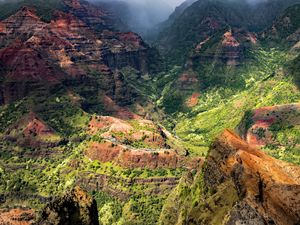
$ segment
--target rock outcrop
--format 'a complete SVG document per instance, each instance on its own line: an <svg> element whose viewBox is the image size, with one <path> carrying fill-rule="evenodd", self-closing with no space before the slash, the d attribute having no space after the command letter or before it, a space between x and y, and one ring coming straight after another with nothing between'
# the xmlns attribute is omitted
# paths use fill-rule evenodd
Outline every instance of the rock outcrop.
<svg viewBox="0 0 300 225"><path fill-rule="evenodd" d="M98 160L101 162L114 162L123 167L128 168L149 168L153 169L160 168L173 168L182 167L190 169L194 169L203 163L203 158L191 158L184 155L183 150L180 150L180 146L176 146L176 143L170 143L175 140L173 136L163 128L157 125L152 121L140 118L136 115L135 119L129 120L124 120L117 118L106 116L95 116L91 118L89 125L89 134L94 135L103 140L97 141L91 141L88 145L85 152L86 156L93 160ZM173 145L174 149L169 145Z"/></svg>
<svg viewBox="0 0 300 225"><path fill-rule="evenodd" d="M194 50L192 58L193 63L200 63L196 61L201 61L206 63L207 61L211 61L215 63L223 64L229 66L238 66L245 58L245 54L247 49L249 49L257 43L257 38L256 34L244 31L240 29L229 29L221 35L215 34L211 36L208 36L199 43Z"/></svg>
<svg viewBox="0 0 300 225"><path fill-rule="evenodd" d="M211 152L208 157L204 173L204 179L205 185L213 191L217 190L218 186L228 179L232 179L240 199L235 205L232 211L227 214L227 220L226 224L234 224L237 222L248 221L249 224L252 221L260 221L261 224L266 223L272 223L285 225L290 224L298 224L300 221L300 198L299 194L300 188L300 169L298 166L274 159L261 151L243 141L235 134L230 131L225 131L217 140L213 146Z"/></svg>
<svg viewBox="0 0 300 225"><path fill-rule="evenodd" d="M124 168L147 168L149 169L166 168L174 169L179 168L196 169L203 164L203 158L193 158L182 156L178 154L172 149L157 149L135 148L132 147L114 143L109 141L106 141L101 143L97 142L91 142L88 147L85 153L87 157L93 160L97 160L101 162L113 162Z"/></svg>
<svg viewBox="0 0 300 225"><path fill-rule="evenodd" d="M1 21L0 30L0 61L1 67L0 74L1 85L0 102L6 104L19 100L25 97L34 95L43 96L48 96L54 93L57 88L76 89L83 97L92 95L82 91L82 82L92 87L88 88L100 98L105 95L109 96L117 105L130 105L137 96L136 92L127 82L120 70L126 67L130 67L138 71L141 76L136 79L141 79L142 75L154 72L156 63L155 50L151 49L137 34L129 32L117 32L108 14L99 8L92 6L88 2L64 0L65 11L54 10L50 23L42 20L35 9L25 6L16 13Z"/></svg>
<svg viewBox="0 0 300 225"><path fill-rule="evenodd" d="M44 208L37 223L37 224L42 225L48 225L52 224L63 225L99 225L97 207L96 201L85 192L78 187L77 187L62 197L58 197L55 199Z"/></svg>
<svg viewBox="0 0 300 225"><path fill-rule="evenodd" d="M121 143L127 145L134 144L135 142L139 143L145 147L143 148L156 148L158 149L169 148L166 135L161 127L157 125L153 122L149 120L142 119L136 116L136 119L128 121L112 117L106 116L96 116L91 119L89 126L90 133L94 134L100 132L102 138L109 140L113 140L116 142Z"/></svg>
<svg viewBox="0 0 300 225"><path fill-rule="evenodd" d="M8 210L10 209L4 210L0 210L0 224L3 225L30 225L34 224L35 214L33 210L29 209L15 208L15 209Z"/></svg>
<svg viewBox="0 0 300 225"><path fill-rule="evenodd" d="M181 184L182 188L171 195L173 200L177 199L175 204L177 208L176 212L178 216L170 220L162 216L161 219L161 224L172 224L167 221L175 221L175 224L224 224L228 225L239 224L264 224L295 225L300 223L300 167L273 158L242 140L239 136L228 130L226 130L215 142L212 146L209 154L204 165L202 173L193 180L191 185L187 185ZM170 208L165 206L165 211L161 212L166 214ZM175 196L181 196L179 199Z"/></svg>
<svg viewBox="0 0 300 225"><path fill-rule="evenodd" d="M87 190L92 191L103 191L121 200L128 200L132 194L131 192L127 190L121 189L111 184L118 184L122 183L126 188L130 188L135 185L140 185L147 188L147 190L144 190L144 193L149 195L154 194L156 195L169 193L172 189L176 187L179 179L175 177L168 177L146 178L124 178L92 173L83 173L78 176L76 183L83 187Z"/></svg>

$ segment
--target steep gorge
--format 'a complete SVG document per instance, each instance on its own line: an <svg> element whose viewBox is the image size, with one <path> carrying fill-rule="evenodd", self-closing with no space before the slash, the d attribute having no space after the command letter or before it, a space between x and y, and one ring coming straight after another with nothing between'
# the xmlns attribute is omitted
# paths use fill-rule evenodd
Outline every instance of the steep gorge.
<svg viewBox="0 0 300 225"><path fill-rule="evenodd" d="M163 30L156 44L160 52L146 43L138 34L126 30L123 23L114 15L102 8L80 0L51 0L45 5L39 0L23 0L11 5L1 3L7 10L0 18L0 179L0 220L19 221L27 225L37 219L42 224L52 223L65 224L163 224L167 225L182 224L266 224L295 225L300 223L299 116L299 65L299 5L291 6L299 1L266 1L252 8L243 1L239 2L210 0L187 1L162 25ZM270 14L265 14L267 9L272 9ZM239 136L228 129L236 130Z"/></svg>

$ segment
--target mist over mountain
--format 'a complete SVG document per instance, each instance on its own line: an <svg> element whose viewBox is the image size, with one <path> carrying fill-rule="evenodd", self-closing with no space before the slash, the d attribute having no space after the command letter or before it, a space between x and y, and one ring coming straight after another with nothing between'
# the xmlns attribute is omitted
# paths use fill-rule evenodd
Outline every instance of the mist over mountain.
<svg viewBox="0 0 300 225"><path fill-rule="evenodd" d="M180 5L184 0L161 1L161 0L108 0L90 0L90 2L107 9L109 11L119 16L122 20L127 25L129 29L142 35L142 36L146 36L150 29L152 29L156 25L168 19L168 18L174 10L176 6Z"/></svg>

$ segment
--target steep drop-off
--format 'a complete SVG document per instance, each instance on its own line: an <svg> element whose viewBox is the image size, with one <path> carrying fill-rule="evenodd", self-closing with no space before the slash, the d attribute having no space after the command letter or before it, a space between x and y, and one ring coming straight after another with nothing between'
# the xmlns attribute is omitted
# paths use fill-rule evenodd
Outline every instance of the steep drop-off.
<svg viewBox="0 0 300 225"><path fill-rule="evenodd" d="M193 181L187 177L174 191L170 196L162 212L160 224L235 224L239 223L246 224L274 224L287 225L298 224L300 216L299 214L300 200L299 196L300 180L299 181L300 170L298 166L274 159L261 151L243 141L240 137L230 131L226 130L223 134L219 136L212 146L208 155L202 172Z"/></svg>
<svg viewBox="0 0 300 225"><path fill-rule="evenodd" d="M4 68L1 72L2 94L1 102L8 103L21 99L26 96L39 95L51 95L57 88L76 89L82 97L86 97L87 93L80 86L83 81L91 86L88 91L99 92L95 97L101 100L101 96L108 95L119 105L131 105L137 94L134 89L129 86L120 70L126 67L131 67L139 71L141 75L151 73L159 67L155 68L154 50L150 49L138 35L130 32L122 33L109 30L111 21L107 19L105 12L85 2L76 1L64 1L67 10L53 12L51 22L46 22L41 19L34 8L23 7L15 14L1 21L1 39L0 61ZM86 107L92 107L87 99ZM104 28L99 27L102 23Z"/></svg>

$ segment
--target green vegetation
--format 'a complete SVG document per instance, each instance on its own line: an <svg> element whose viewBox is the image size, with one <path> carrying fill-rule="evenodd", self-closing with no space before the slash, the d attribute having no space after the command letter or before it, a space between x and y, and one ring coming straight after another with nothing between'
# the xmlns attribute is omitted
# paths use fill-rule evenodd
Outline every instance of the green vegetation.
<svg viewBox="0 0 300 225"><path fill-rule="evenodd" d="M297 57L289 63L288 70L289 68L289 72L293 77L293 79L299 89L300 87L300 55Z"/></svg>
<svg viewBox="0 0 300 225"><path fill-rule="evenodd" d="M299 146L300 140L300 125L298 124L294 125L282 123L274 123L269 129L272 133L274 144L269 144L264 147L264 150L274 157L277 158L290 162L295 163L300 165L300 155L299 150L300 150Z"/></svg>
<svg viewBox="0 0 300 225"><path fill-rule="evenodd" d="M42 200L49 197L59 195L70 189L76 184L76 180L87 176L92 177L99 175L107 177L107 188L116 190L118 192L131 197L121 200L110 193L108 194L101 191L94 190L93 193L97 201L101 220L101 224L154 224L158 221L159 215L165 199L168 196L164 193L167 187L160 186L161 194L150 194L158 188L154 183L139 183L128 185L131 179L147 179L156 177L180 177L182 173L182 169L157 169L153 170L147 169L130 169L122 168L112 163L101 163L98 161L91 161L84 156L85 145L85 141L80 144L70 141L67 145L60 146L48 149L53 155L46 157L32 157L33 152L42 150L27 149L23 158L19 154L24 154L25 149L22 149L9 142L3 142L1 147L6 150L1 153L0 166L1 167L0 174L1 178L0 183L0 194L6 196L7 200L3 207L11 205L20 206L25 204L29 207L40 209L44 204ZM12 193L18 193L16 198ZM41 152L36 154L43 154Z"/></svg>
<svg viewBox="0 0 300 225"><path fill-rule="evenodd" d="M0 106L0 134L4 132L9 126L13 124L25 114L28 112L28 107L27 109L25 101L20 101L13 104L2 106Z"/></svg>
<svg viewBox="0 0 300 225"><path fill-rule="evenodd" d="M222 223L229 210L231 210L234 205L239 199L233 181L227 181L218 186L217 190L213 192L207 189L204 183L203 171L194 176L194 182L187 173L182 179L180 183L172 192L167 199L160 216L159 225L178 224L185 224L191 220L198 224L209 224L218 225Z"/></svg>
<svg viewBox="0 0 300 225"><path fill-rule="evenodd" d="M155 224L158 220L160 211L167 196L165 193L168 187L164 186L159 188L161 193L154 194L157 187L155 183L139 183L128 185L131 179L146 179L162 177L174 177L178 178L182 175L183 169L145 169L137 168L133 169L123 168L110 162L104 163L97 161L90 161L84 154L87 146L90 141L102 142L101 133L90 135L87 131L89 122L93 115L84 111L76 104L72 100L71 96L62 91L51 95L47 99L30 97L18 102L1 108L2 134L13 124L32 109L37 115L57 132L64 139L58 145L34 149L20 146L16 142L3 139L0 146L2 150L0 154L0 195L5 196L7 200L3 207L13 206L25 206L40 209L44 206L44 201L50 197L62 194L76 185L77 180L86 177L104 176L108 177L106 186L131 197L121 200L117 199L113 194L95 190L93 194L97 198L101 224ZM153 127L141 124L133 120L127 122L137 131L143 130L150 131L156 131ZM142 147L150 146L140 146L137 141L131 146Z"/></svg>
<svg viewBox="0 0 300 225"><path fill-rule="evenodd" d="M298 102L300 98L299 92L293 81L292 77L284 74L282 66L289 60L289 56L284 51L276 49L267 50L261 49L257 49L251 53L252 60L235 69L230 73L226 75L241 80L239 87L229 85L225 87L214 87L202 93L199 99L198 105L185 114L179 113L176 119L176 126L174 131L185 143L192 154L201 155L206 153L211 142L219 133L226 128L235 129L242 120L246 112L259 107ZM248 126L252 123L249 118L246 125Z"/></svg>
<svg viewBox="0 0 300 225"><path fill-rule="evenodd" d="M254 24L248 24L249 14L241 15L231 6L214 0L212 1L199 1L176 21L163 35L170 35L170 39L162 39L162 43L166 41L166 54L169 70L156 75L143 73L128 66L119 70L120 74L101 73L82 65L89 77L81 82L69 80L51 90L39 90L19 101L0 107L0 195L8 200L0 207L25 206L40 210L51 197L61 194L77 185L89 190L96 200L98 205L100 223L104 225L185 224L191 218L199 224L221 224L227 213L238 199L235 184L231 181L226 181L213 190L208 189L204 182L203 172L191 171L181 168L176 169L124 168L115 162L102 162L86 158L86 152L91 143L103 143L110 140L111 147L121 144L133 148L148 148L153 157L158 155L157 149L169 146L179 154L205 157L213 140L226 128L235 129L242 123L246 131L253 125L254 108L299 102L300 66L298 53L289 51L281 46L271 49L262 42L245 50L244 58L239 66L228 66L221 60L204 60L218 52L220 43L225 32L232 28L223 22L229 20L233 26L251 28ZM293 121L289 124L282 122L275 123L268 129L260 128L255 132L259 138L263 139L271 132L273 141L262 149L274 157L287 161L300 164L300 126ZM115 102L127 107L138 114L146 115L159 124L163 124L173 135L162 132L163 127L159 125L155 126L140 123L136 120L128 120L124 126L133 129L127 133L105 128L93 134L89 129L91 120L100 115L106 115L112 110L105 106L102 99L111 89L119 94L110 95ZM44 1L40 0L21 0L14 3L0 3L0 20L6 18L18 10L22 5L34 6L43 20L50 21L56 9L65 10L63 2L59 0ZM24 127L18 127L15 122L32 111L53 130L53 135L38 137L25 141ZM300 26L299 7L288 9L288 16L294 18L289 30L280 30L282 36L295 32L295 28ZM147 63L151 71L159 71L156 59L161 60L153 48L152 56ZM180 79L184 72L190 72L193 78L189 87L181 87ZM163 136L161 143L147 142L149 132ZM189 108L186 103L188 98L195 93L199 93L198 102ZM210 37L199 53L191 52L193 48L208 37ZM257 26L258 31L269 19L261 13L253 23L266 17L267 21L260 22ZM178 67L188 58L194 62ZM244 4L237 4L236 8L244 11ZM43 143L33 143L38 147L29 147L32 141L38 141ZM208 17L214 17L216 21L204 21ZM122 99L124 94L131 96L126 100ZM7 135L7 130L13 130L12 135ZM180 178L179 186L174 188ZM118 79L109 79L118 75ZM0 76L0 85L4 80ZM113 98L121 98L120 102ZM136 134L137 138L129 137ZM18 140L23 138L25 143ZM186 81L183 76L182 83ZM11 128L14 124L17 128ZM108 137L104 138L104 132Z"/></svg>
<svg viewBox="0 0 300 225"><path fill-rule="evenodd" d="M277 31L280 36L280 38L286 38L290 35L297 31L300 26L300 5L295 5L291 7L290 7L285 11L284 15L281 16L276 26ZM288 20L285 18L289 18Z"/></svg>

